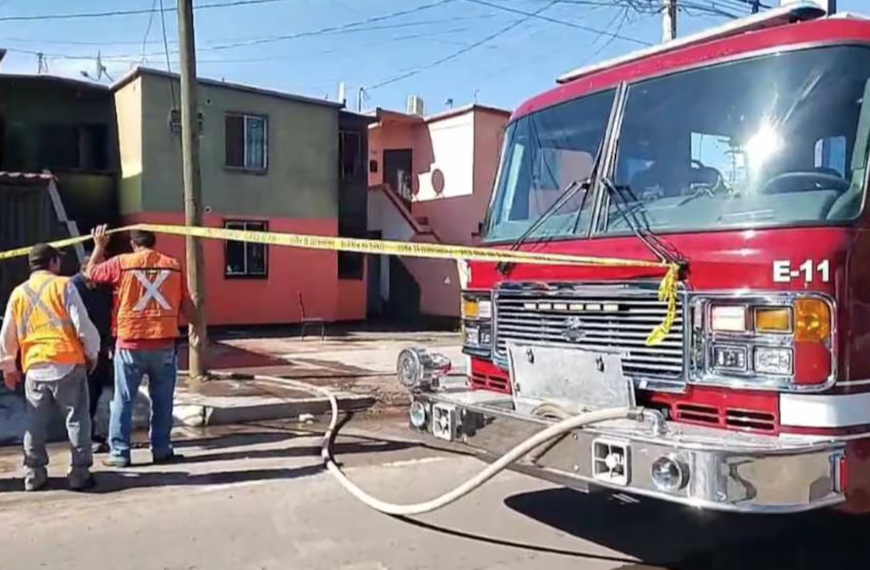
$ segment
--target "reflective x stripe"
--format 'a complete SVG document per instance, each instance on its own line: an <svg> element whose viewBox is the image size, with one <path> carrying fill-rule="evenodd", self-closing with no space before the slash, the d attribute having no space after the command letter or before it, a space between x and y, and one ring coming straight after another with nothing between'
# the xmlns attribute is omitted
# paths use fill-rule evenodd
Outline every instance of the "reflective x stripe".
<svg viewBox="0 0 870 570"><path fill-rule="evenodd" d="M27 296L29 303L27 310L18 326L19 337L24 338L29 332L33 332L33 328L31 325L31 320L37 307L45 314L48 320L45 325L61 329L72 325L72 321L59 318L52 310L43 303L42 296L46 289L55 279L47 279L40 287L37 291L33 290L29 283L25 283L22 287L23 293Z"/></svg>
<svg viewBox="0 0 870 570"><path fill-rule="evenodd" d="M172 271L166 270L162 270L158 272L154 282L150 281L144 271L140 270L133 270L132 273L145 288L145 292L134 307L133 311L143 311L152 299L165 310L171 310L171 306L159 290L160 287L170 275Z"/></svg>

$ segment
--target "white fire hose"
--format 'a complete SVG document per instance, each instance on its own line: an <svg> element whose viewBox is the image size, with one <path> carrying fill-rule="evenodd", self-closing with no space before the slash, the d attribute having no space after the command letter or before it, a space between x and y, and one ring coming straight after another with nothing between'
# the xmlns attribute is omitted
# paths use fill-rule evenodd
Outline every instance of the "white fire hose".
<svg viewBox="0 0 870 570"><path fill-rule="evenodd" d="M287 379L254 374L253 379L258 380L276 381L301 391L322 395L328 399L331 410L329 425L325 433L321 456L327 469L345 489L363 503L373 509L389 515L400 516L420 515L440 509L471 493L534 449L555 438L584 426L604 421L619 419L642 419L644 415L643 409L633 408L615 408L590 412L568 417L538 432L516 446L494 462L487 466L476 475L447 493L426 502L404 505L385 502L369 495L349 479L333 459L331 449L332 444L336 436L340 412L337 398L331 390L317 386Z"/></svg>

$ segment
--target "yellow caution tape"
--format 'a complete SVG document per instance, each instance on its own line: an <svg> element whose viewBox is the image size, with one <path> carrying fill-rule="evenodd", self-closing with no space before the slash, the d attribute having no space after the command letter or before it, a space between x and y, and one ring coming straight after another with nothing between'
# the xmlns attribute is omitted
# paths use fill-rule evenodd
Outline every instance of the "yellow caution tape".
<svg viewBox="0 0 870 570"><path fill-rule="evenodd" d="M679 267L668 263L626 259L579 256L573 255L545 253L429 243L392 241L240 230L191 226L138 224L109 230L108 234L138 229L147 230L157 233L203 238L322 250L441 259L461 259L470 261L509 262L530 264L665 268L667 272L659 288L659 299L668 303L666 318L652 331L645 342L648 346L660 343L669 333L676 316L677 285L679 278ZM92 240L91 236L87 235L50 242L57 249ZM0 260L28 255L31 246L0 252Z"/></svg>

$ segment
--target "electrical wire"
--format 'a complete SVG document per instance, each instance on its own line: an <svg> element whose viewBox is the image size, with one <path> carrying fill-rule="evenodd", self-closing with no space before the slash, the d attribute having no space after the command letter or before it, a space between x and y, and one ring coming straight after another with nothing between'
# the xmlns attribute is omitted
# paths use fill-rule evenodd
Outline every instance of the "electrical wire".
<svg viewBox="0 0 870 570"><path fill-rule="evenodd" d="M86 12L58 14L41 14L4 16L0 17L0 22L16 22L58 20L87 19L105 18L147 14L156 12L156 9L132 9L128 10L118 10L98 12ZM290 2L296 2L300 0L232 0L232 1L208 4L202 4L194 6L195 10L219 9ZM164 11L173 12L177 11L177 7L168 7Z"/></svg>
<svg viewBox="0 0 870 570"><path fill-rule="evenodd" d="M159 0L162 35L165 48L165 52L167 72L172 73L171 65L165 17L164 0ZM172 110L174 111L178 109L177 100L175 92L174 80L170 79L168 82L171 95L172 105Z"/></svg>
<svg viewBox="0 0 870 570"><path fill-rule="evenodd" d="M590 47L594 47L598 40L607 35L609 35L609 39L600 46L590 55L588 59L596 57L610 45L613 43L623 28L631 12L629 8L625 7L618 13L616 15L607 27L609 29L616 26L615 31L611 34L600 34L594 39L590 45ZM618 19L620 23L616 23Z"/></svg>
<svg viewBox="0 0 870 570"><path fill-rule="evenodd" d="M148 38L151 31L157 4L158 0L152 0L152 10L149 14L149 17L142 43L141 52L142 50L142 56L141 61L143 65L146 63L147 58L145 52L147 45Z"/></svg>
<svg viewBox="0 0 870 570"><path fill-rule="evenodd" d="M359 44L353 53L343 55L358 59L358 51L386 45L393 45L399 42L420 39L429 39L429 41L438 41L452 45L457 45L457 41L447 40L444 36L468 31L468 27L457 27L434 32L426 32L381 38L377 41ZM222 58L209 59L197 58L197 65L204 64L228 64L259 63L263 62L297 60L304 57L318 57L339 53L343 48L339 46L313 52L297 53L280 55L230 59ZM330 59L331 64L338 65L348 58L341 59ZM328 85L334 85L336 81L330 81Z"/></svg>
<svg viewBox="0 0 870 570"><path fill-rule="evenodd" d="M401 17L444 6L459 0L437 0L437 1L406 9L343 24L318 29L312 31L281 35L247 41L236 42L211 46L208 50L225 50L297 39L307 37L317 36L358 27L363 25Z"/></svg>
<svg viewBox="0 0 870 570"><path fill-rule="evenodd" d="M407 16L450 4L459 0L438 0L433 2L417 6L413 8L396 11L343 24L330 26L305 32L260 38L199 48L198 53L209 51L219 51L305 38L342 33L363 29L365 25ZM132 59L139 59L143 54L134 54L114 55L103 60L127 63ZM59 59L88 59L87 57L68 55L70 54L40 52L47 56ZM6 48L8 52L38 55L39 51L14 48ZM163 51L146 54L146 56L163 56L168 47ZM178 50L170 50L170 54L174 55L179 54ZM373 27L368 29L377 29ZM167 7L166 11L170 11Z"/></svg>
<svg viewBox="0 0 870 570"><path fill-rule="evenodd" d="M544 58L551 57L552 53L552 49L548 48L541 53L534 54L531 58L527 57L522 59L519 63L515 61L508 65L500 67L491 72L476 76L477 81L485 80L500 76L508 72L511 72L519 68L527 67L537 63ZM613 6L611 2L605 2L602 0L592 0L584 3L594 6L591 10L586 11L583 17L587 17L603 8L609 8ZM593 44L601 36L599 35L593 40ZM589 55L584 61L591 59L593 55ZM574 38L569 38L572 42ZM599 50L596 50L595 56ZM561 4L565 4L564 0Z"/></svg>
<svg viewBox="0 0 870 570"><path fill-rule="evenodd" d="M485 37L480 39L426 65L405 72L393 77L366 87L364 88L369 91L407 79L428 70L453 60L501 36L532 19L535 15L545 11L559 3L562 0L553 0L545 6L534 13L530 13L507 26Z"/></svg>
<svg viewBox="0 0 870 570"><path fill-rule="evenodd" d="M390 30L432 25L455 23L459 21L468 21L492 18L489 14L479 15L458 16L449 18L442 18L385 24L362 27L362 26L325 33L322 35L339 35L372 31ZM142 45L137 41L120 41L98 40L88 41L66 40L56 40L37 38L5 37L5 41L34 44L84 46L103 46ZM241 41L262 39L262 35L248 38L240 38L236 41ZM147 44L163 44L162 40L147 41ZM198 47L198 51L208 51L208 46ZM170 44L178 42L170 41Z"/></svg>
<svg viewBox="0 0 870 570"><path fill-rule="evenodd" d="M464 0L468 2L486 6L503 11L522 15L560 25L595 33L597 34L610 36L630 42L649 47L651 43L628 36L624 36L619 34L600 29L550 17L537 13L509 7L484 0ZM559 0L555 3L560 4L565 2L565 0Z"/></svg>

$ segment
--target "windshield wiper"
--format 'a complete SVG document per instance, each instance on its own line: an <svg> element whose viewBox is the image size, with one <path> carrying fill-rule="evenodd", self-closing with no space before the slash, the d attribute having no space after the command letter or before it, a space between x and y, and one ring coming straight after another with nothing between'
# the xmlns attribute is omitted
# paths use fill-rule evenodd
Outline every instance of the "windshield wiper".
<svg viewBox="0 0 870 570"><path fill-rule="evenodd" d="M671 246L664 243L649 229L649 224L640 222L637 216L638 208L629 207L630 197L637 201L630 187L617 185L609 176L601 177L602 186L610 197L617 211L637 238L655 255L663 262L679 266L681 272L687 267L687 260Z"/></svg>
<svg viewBox="0 0 870 570"><path fill-rule="evenodd" d="M603 150L603 139L598 148L589 175L583 180L573 180L567 185L558 199L539 216L535 223L526 230L512 245L509 251L517 251L536 230L545 222L563 205L580 191L586 191L578 208L578 217L573 224L575 228L585 205L591 186L602 160ZM497 271L504 276L508 275L516 263L502 261L497 266ZM541 242L546 243L546 239Z"/></svg>
<svg viewBox="0 0 870 570"><path fill-rule="evenodd" d="M559 198L540 215L533 225L528 228L521 236L519 236L511 246L509 251L516 251L563 205L580 191L583 190L588 191L592 179L588 178L581 181L575 180L568 184L562 192ZM497 266L497 270L503 275L507 275L516 263L512 262L501 261ZM585 203L585 195L583 201Z"/></svg>

